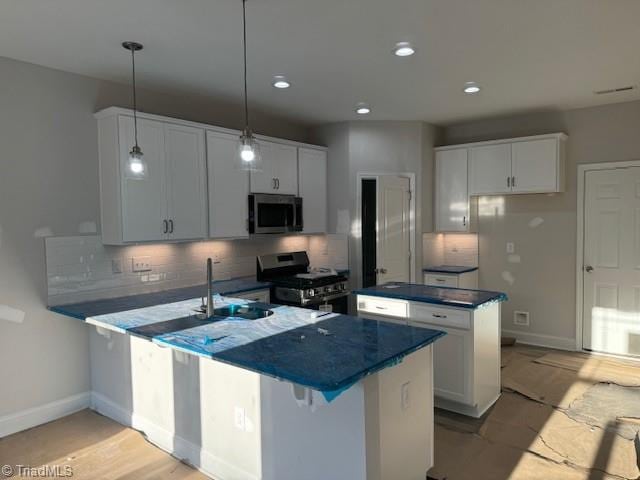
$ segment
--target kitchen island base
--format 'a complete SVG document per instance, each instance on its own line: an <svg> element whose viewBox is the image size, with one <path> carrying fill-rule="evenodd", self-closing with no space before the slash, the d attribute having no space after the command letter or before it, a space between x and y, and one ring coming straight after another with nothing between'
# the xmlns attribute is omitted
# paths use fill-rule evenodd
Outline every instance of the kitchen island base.
<svg viewBox="0 0 640 480"><path fill-rule="evenodd" d="M137 337L99 329L91 329L91 366L94 409L123 424L143 431L152 443L193 465L216 479L309 480L319 479L381 480L390 478L423 480L433 461L433 394L432 345L405 356L401 362L364 378L328 403L321 393L240 368L167 348Z"/></svg>

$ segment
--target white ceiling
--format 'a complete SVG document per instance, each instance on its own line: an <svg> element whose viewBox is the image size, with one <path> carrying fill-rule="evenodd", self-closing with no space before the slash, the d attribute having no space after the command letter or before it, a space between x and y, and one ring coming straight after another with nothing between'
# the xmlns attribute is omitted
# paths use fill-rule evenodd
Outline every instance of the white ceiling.
<svg viewBox="0 0 640 480"><path fill-rule="evenodd" d="M474 118L532 110L579 107L640 98L640 91L596 97L592 91L640 83L640 0L247 0L250 100L254 107L309 124L355 119L354 107L357 102L368 102L374 112L365 118L391 120L423 120L441 125ZM0 4L0 55L98 78L129 83L129 56L119 45L124 40L140 41L146 46L138 57L139 85L168 93L189 93L240 101L241 89L241 0L3 0ZM410 40L418 50L415 56L401 59L390 54L395 42ZM294 86L287 90L276 90L269 84L274 74L286 74ZM461 87L467 80L481 83L483 91L474 97L462 94Z"/></svg>

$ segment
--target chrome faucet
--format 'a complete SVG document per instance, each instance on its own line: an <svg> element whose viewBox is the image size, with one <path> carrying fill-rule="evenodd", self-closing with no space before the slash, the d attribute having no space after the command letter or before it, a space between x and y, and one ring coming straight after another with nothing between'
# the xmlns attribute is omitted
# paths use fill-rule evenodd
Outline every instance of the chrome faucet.
<svg viewBox="0 0 640 480"><path fill-rule="evenodd" d="M214 306L212 286L213 278L213 263L211 258L207 258L207 292L206 311L206 315L208 319L214 315Z"/></svg>

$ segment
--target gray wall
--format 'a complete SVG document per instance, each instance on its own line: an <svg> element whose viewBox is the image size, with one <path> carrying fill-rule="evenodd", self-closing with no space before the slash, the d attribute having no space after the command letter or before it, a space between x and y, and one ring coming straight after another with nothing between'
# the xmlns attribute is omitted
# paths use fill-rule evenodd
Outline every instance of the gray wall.
<svg viewBox="0 0 640 480"><path fill-rule="evenodd" d="M560 337L568 340L575 338L575 297L577 190L577 165L581 164L640 159L640 102L631 102L560 112L547 112L465 123L447 127L444 131L444 145L563 131L569 135L568 146L566 193L552 195L523 195L496 197L480 202L479 230L480 252L480 283L482 288L501 290L508 293L510 300L503 309L503 329L538 335L540 341L556 341L543 336ZM530 328L513 326L513 310L525 310L531 313ZM506 253L507 241L513 241L521 263L510 262ZM540 226L534 228L528 223L539 217L544 221Z"/></svg>
<svg viewBox="0 0 640 480"><path fill-rule="evenodd" d="M129 106L130 87L0 58L0 147L0 304L0 382L6 394L0 396L0 416L68 397L90 390L89 373L88 328L76 321L46 311L44 239L36 237L48 231L56 235L75 235L82 222L99 222L97 151L97 132L93 112L110 105ZM235 128L241 126L241 108L197 98L184 98L143 91L139 101L145 111ZM258 132L303 141L307 140L307 128L256 113L255 128Z"/></svg>
<svg viewBox="0 0 640 480"><path fill-rule="evenodd" d="M436 127L420 122L374 121L354 121L324 126L314 131L314 141L329 146L329 231L350 234L350 266L355 284L359 285L361 273L358 269L358 240L350 231L350 227L357 215L357 174L362 173L414 173L416 182L416 248L415 254L416 278L419 278L422 265L422 232L431 230L432 198L433 147L439 131Z"/></svg>

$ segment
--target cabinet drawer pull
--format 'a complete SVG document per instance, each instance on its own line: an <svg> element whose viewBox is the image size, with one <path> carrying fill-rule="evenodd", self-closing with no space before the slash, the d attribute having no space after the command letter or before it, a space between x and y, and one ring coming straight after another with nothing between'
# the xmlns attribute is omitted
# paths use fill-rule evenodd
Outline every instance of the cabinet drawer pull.
<svg viewBox="0 0 640 480"><path fill-rule="evenodd" d="M436 278L436 281L442 283L446 282L446 280L441 278Z"/></svg>
<svg viewBox="0 0 640 480"><path fill-rule="evenodd" d="M383 310L387 310L387 307L377 306L376 305L376 309Z"/></svg>
<svg viewBox="0 0 640 480"><path fill-rule="evenodd" d="M439 314L434 313L433 316L433 317L438 318L447 318L447 315Z"/></svg>

